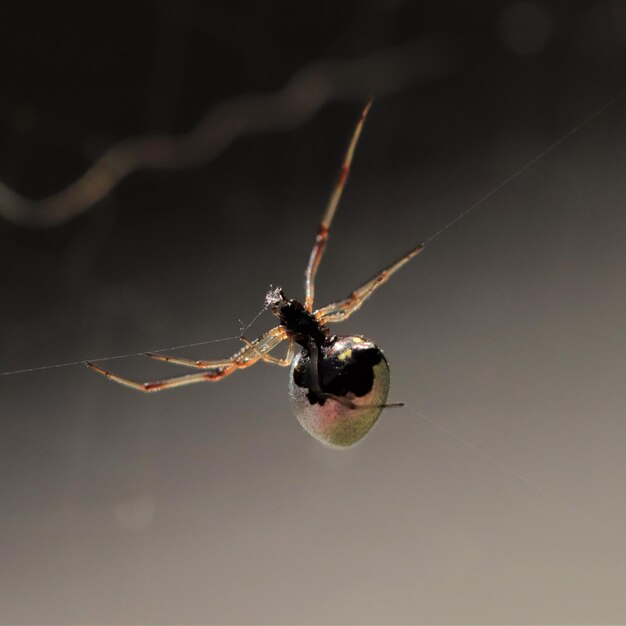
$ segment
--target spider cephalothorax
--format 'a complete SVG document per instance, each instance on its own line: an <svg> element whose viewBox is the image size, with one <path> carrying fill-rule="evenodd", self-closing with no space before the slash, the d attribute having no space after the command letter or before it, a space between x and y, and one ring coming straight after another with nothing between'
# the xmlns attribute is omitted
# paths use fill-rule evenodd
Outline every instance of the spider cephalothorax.
<svg viewBox="0 0 626 626"><path fill-rule="evenodd" d="M313 309L315 277L327 243L331 223L348 176L355 148L372 102L368 102L358 122L345 156L340 174L321 222L306 270L304 303L286 297L281 288L272 289L266 296L266 305L279 320L280 324L252 342L242 337L245 346L230 358L210 361L188 359L151 353L146 354L154 359L196 368L203 371L150 382L135 382L87 362L88 366L112 380L142 392L154 392L194 383L220 380L238 370L263 361L291 367L290 396L294 411L302 426L317 439L331 447L347 447L359 441L371 428L385 407L401 405L386 403L390 379L388 363L380 349L372 342L360 336L337 337L330 334L328 324L345 320L360 307L367 298L399 269L423 249L422 243L384 269L344 299L317 310ZM284 359L270 354L285 339L290 343ZM302 347L300 353L294 356L294 345Z"/></svg>
<svg viewBox="0 0 626 626"><path fill-rule="evenodd" d="M282 289L269 291L266 297L266 304L270 305L272 313L279 318L281 326L285 329L288 338L305 349L309 348L312 341L320 348L325 343L329 335L328 327L318 320L312 312L307 310L304 305L294 299L287 299Z"/></svg>

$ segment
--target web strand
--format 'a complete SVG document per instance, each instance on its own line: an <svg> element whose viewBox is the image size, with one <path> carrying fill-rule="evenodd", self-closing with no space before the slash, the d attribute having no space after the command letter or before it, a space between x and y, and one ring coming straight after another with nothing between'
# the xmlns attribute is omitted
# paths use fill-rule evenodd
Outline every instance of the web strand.
<svg viewBox="0 0 626 626"><path fill-rule="evenodd" d="M626 95L626 88L593 112L538 154L471 205L462 211L446 224L423 242L424 246L429 244L487 200L566 141ZM163 352L186 348L239 339L244 332L250 327L268 307L264 307L253 319L250 323L241 330L241 334L219 339L215 339L134 353L93 358L36 367L0 372L0 377L82 365L87 361L96 362L141 356L148 352Z"/></svg>
<svg viewBox="0 0 626 626"><path fill-rule="evenodd" d="M475 444L466 439L453 430L445 426L409 405L404 406L421 419L449 437L455 440L478 455L483 457L496 466L505 473L534 490L555 503L566 509L594 528L597 522L588 516L584 511L550 491L538 483L525 476L508 464L502 461L496 456L483 447ZM603 531L616 535L615 531L608 527L604 526ZM620 539L624 539L620 533Z"/></svg>
<svg viewBox="0 0 626 626"><path fill-rule="evenodd" d="M626 94L626 89L625 89L574 127L525 164L470 206L461 212L454 218L439 230L424 241L422 245L427 245L439 236L449 228L458 222L496 193L538 162L543 158L601 114L612 106Z"/></svg>
<svg viewBox="0 0 626 626"><path fill-rule="evenodd" d="M149 351L140 352L86 359L30 368L0 372L0 376L7 376L68 367L80 365L84 365L86 361L92 362L96 362L143 356ZM240 338L256 321L267 309L265 305L247 325L242 325L240 334L228 337L172 346L157 349L150 351L157 353L164 352L168 352L180 349L205 345L230 341Z"/></svg>

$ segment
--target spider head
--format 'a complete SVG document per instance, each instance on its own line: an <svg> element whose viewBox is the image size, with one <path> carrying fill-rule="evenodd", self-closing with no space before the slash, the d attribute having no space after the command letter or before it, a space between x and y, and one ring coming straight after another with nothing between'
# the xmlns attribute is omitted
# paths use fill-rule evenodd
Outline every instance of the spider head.
<svg viewBox="0 0 626 626"><path fill-rule="evenodd" d="M265 307L270 308L273 314L278 315L282 304L286 304L288 301L281 287L277 287L275 288L271 288L269 292L266 294L265 301Z"/></svg>
<svg viewBox="0 0 626 626"><path fill-rule="evenodd" d="M288 299L281 287L273 288L266 294L265 301L266 308L270 309L273 314L280 319L282 324L288 327L293 326L300 318L305 311L303 305L292 299Z"/></svg>
<svg viewBox="0 0 626 626"><path fill-rule="evenodd" d="M265 297L265 308L270 310L281 322L284 321L285 312L291 307L293 300L288 300L282 287L277 287L275 288L271 288L267 293Z"/></svg>
<svg viewBox="0 0 626 626"><path fill-rule="evenodd" d="M281 323L285 324L285 316L290 317L290 313L295 301L287 299L286 295L281 287L277 287L270 289L265 298L265 306L277 317L281 320Z"/></svg>

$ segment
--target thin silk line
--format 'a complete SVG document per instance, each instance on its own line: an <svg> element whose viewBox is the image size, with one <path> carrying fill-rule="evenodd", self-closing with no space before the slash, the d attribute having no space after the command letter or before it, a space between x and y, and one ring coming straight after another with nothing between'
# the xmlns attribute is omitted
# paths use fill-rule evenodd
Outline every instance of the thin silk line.
<svg viewBox="0 0 626 626"><path fill-rule="evenodd" d="M492 463L511 476L535 490L554 502L567 509L591 526L595 526L597 522L589 517L581 510L527 477L516 470L482 447L472 443L454 431L409 405L404 405L407 409L429 424L448 436L487 459ZM605 526L604 529L612 534L617 535L615 531ZM620 539L624 539L620 533Z"/></svg>
<svg viewBox="0 0 626 626"><path fill-rule="evenodd" d="M88 359L30 368L0 372L0 376L7 376L19 374L68 367L79 365L84 365L85 361L94 362L119 359L140 356L144 356L148 351L110 356L106 356L93 359ZM237 339L241 339L241 335L253 325L263 312L267 311L267 306L264 306L251 321L251 322L241 328L241 334L223 338L207 340L204 341L161 348L151 351L156 353L163 352L167 352L179 349L229 341Z"/></svg>
<svg viewBox="0 0 626 626"><path fill-rule="evenodd" d="M613 105L626 94L626 88L620 93L594 112L573 128L512 174L473 204L464 210L439 230L423 242L424 246L438 237L445 231L487 200L505 186L534 165L544 157L602 113Z"/></svg>

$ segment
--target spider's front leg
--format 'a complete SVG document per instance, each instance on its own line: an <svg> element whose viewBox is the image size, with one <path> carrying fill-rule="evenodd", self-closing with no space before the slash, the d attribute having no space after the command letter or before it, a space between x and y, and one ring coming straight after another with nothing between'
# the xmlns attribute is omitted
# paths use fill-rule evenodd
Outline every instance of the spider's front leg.
<svg viewBox="0 0 626 626"><path fill-rule="evenodd" d="M332 192L317 233L305 274L305 307L308 311L312 311L315 293L315 278L327 244L330 227L349 174L357 143L359 139L368 113L372 104L371 98L366 104L357 123L343 160L339 176Z"/></svg>

